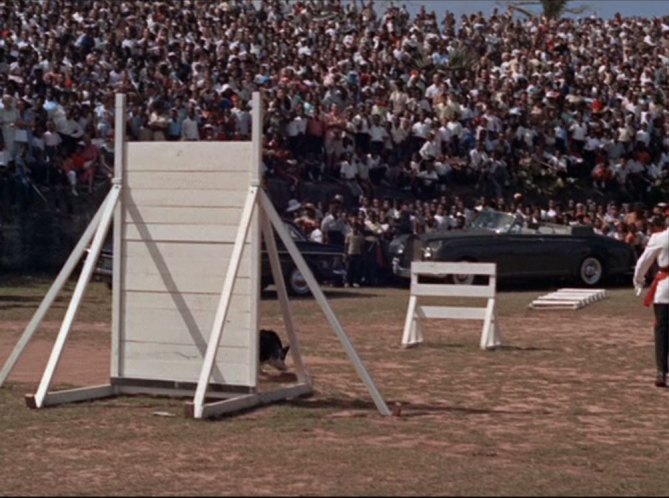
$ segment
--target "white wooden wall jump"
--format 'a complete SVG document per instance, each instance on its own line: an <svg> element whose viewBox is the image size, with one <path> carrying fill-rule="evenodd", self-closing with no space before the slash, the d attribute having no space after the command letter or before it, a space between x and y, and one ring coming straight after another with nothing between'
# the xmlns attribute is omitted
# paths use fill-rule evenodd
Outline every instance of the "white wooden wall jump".
<svg viewBox="0 0 669 498"><path fill-rule="evenodd" d="M334 330L381 414L391 414L310 270L261 185L261 98L256 92L253 97L253 140L249 142L125 142L125 95L116 97L115 175L112 188L0 372L1 387L87 247L93 241L36 394L25 397L32 408L133 393L193 396L185 412L196 418L206 418L312 392L312 381L304 366L273 233L279 236ZM62 351L113 217L114 223L114 262L112 282L112 342L110 383L102 385L54 392L49 391ZM298 383L269 392L258 392L258 370L261 240L263 236L292 353Z"/></svg>
<svg viewBox="0 0 669 498"><path fill-rule="evenodd" d="M555 292L543 295L531 302L529 308L537 310L561 310L570 309L574 310L579 309L591 303L604 299L607 295L605 289L567 288L562 288Z"/></svg>
<svg viewBox="0 0 669 498"><path fill-rule="evenodd" d="M480 343L480 349L491 349L502 345L502 338L496 311L496 267L495 263L443 262L413 262L411 266L411 285L409 302L402 340L402 346L409 347L424 342L421 321L427 319L447 319L484 320ZM423 305L419 303L419 297L450 297L487 298L486 307L476 307ZM420 276L432 277L441 277L454 274L461 275L489 276L488 283L484 285L463 285L451 283L419 283Z"/></svg>

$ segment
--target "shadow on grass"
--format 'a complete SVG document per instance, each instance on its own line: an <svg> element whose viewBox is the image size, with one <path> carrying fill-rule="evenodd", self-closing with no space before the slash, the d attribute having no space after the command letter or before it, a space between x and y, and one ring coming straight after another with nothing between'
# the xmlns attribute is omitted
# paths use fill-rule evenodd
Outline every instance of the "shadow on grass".
<svg viewBox="0 0 669 498"><path fill-rule="evenodd" d="M497 292L515 292L554 291L560 288L589 288L580 282L567 279L555 278L551 278L541 279L537 278L535 279L500 279L497 286ZM629 279L619 276L610 278L596 286L598 288L615 289L620 288L627 288L630 286Z"/></svg>
<svg viewBox="0 0 669 498"><path fill-rule="evenodd" d="M456 343L458 344L450 343L433 343L426 342L406 349L415 349L417 350L425 348L426 349L443 350L456 349L460 349L470 347L473 345L469 344L462 344Z"/></svg>
<svg viewBox="0 0 669 498"><path fill-rule="evenodd" d="M502 345L504 346L499 346L492 350L492 352L497 351L509 351L532 352L551 351L555 351L558 349L554 348L532 347L533 346L526 347L520 346L506 345Z"/></svg>
<svg viewBox="0 0 669 498"><path fill-rule="evenodd" d="M0 303L38 303L43 300L43 296L39 295L34 296L16 295L0 295ZM62 298L57 298L56 301L61 300L65 300Z"/></svg>
<svg viewBox="0 0 669 498"><path fill-rule="evenodd" d="M48 285L56 278L57 273L37 273L28 275L17 273L8 273L0 276L0 288L33 288ZM70 282L76 282L76 274L69 279Z"/></svg>
<svg viewBox="0 0 669 498"><path fill-rule="evenodd" d="M408 418L451 413L460 413L472 415L523 415L534 416L551 414L549 410L509 410L452 406L440 404L409 403L400 400L395 402L387 401L390 410L399 402L402 410L400 418ZM317 393L309 398L301 398L288 401L288 403L294 406L315 409L328 409L362 411L377 412L376 405L371 401L361 399L327 398L319 398Z"/></svg>
<svg viewBox="0 0 669 498"><path fill-rule="evenodd" d="M340 289L332 289L322 288L324 294L327 299L352 298L371 298L378 297L380 294L362 291L356 292ZM274 290L263 290L261 293L261 300L278 300L277 292ZM295 296L289 295L290 300L312 300L315 298L311 295L305 296Z"/></svg>
<svg viewBox="0 0 669 498"><path fill-rule="evenodd" d="M422 344L408 348L408 350L425 348L435 350L449 350L453 349L476 348L478 351L478 346L473 344L468 344L452 343L448 344L440 343L422 343ZM492 353L497 352L505 352L503 351L511 352L515 351L522 352L556 351L556 348L528 347L508 345L504 345L502 346L498 346L493 349L486 351Z"/></svg>

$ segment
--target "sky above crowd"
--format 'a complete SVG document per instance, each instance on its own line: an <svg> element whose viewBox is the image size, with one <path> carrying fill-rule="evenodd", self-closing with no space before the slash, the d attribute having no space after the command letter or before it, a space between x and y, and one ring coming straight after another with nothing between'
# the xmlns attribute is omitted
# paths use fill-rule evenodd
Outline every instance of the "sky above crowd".
<svg viewBox="0 0 669 498"><path fill-rule="evenodd" d="M640 17L669 16L669 0L597 0L585 1L575 0L570 5L576 7L584 5L589 8L588 12L579 16L595 15L605 18L611 18L618 12L625 17L639 16ZM440 19L446 11L453 12L458 19L460 15L474 13L481 11L485 15L490 15L496 7L502 12L506 10L506 2L493 0L394 0L394 5L406 5L411 14L417 13L423 4L427 11L435 11ZM382 9L389 4L391 0L375 0L376 4Z"/></svg>

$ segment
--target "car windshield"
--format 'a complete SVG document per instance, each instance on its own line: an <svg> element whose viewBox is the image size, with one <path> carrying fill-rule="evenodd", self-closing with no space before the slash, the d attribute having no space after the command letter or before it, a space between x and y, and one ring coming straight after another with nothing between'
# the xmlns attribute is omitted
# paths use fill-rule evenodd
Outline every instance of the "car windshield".
<svg viewBox="0 0 669 498"><path fill-rule="evenodd" d="M511 230L514 225L516 218L513 214L490 210L482 210L472 222L471 227L475 229L479 229L491 231L498 233L505 233Z"/></svg>

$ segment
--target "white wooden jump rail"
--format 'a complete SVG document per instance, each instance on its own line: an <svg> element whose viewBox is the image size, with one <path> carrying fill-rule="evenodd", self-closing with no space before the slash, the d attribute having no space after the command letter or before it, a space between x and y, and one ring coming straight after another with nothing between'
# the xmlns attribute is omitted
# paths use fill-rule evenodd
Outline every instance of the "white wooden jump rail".
<svg viewBox="0 0 669 498"><path fill-rule="evenodd" d="M557 291L541 296L530 303L529 308L543 310L572 310L579 309L591 303L604 299L606 296L606 290L602 289L589 289L567 288L562 288Z"/></svg>
<svg viewBox="0 0 669 498"><path fill-rule="evenodd" d="M480 349L490 349L500 346L502 342L501 332L499 328L496 311L496 263L469 263L413 262L411 266L411 291L403 334L402 343L403 347L409 347L423 342L422 328L420 322L424 319L484 320L480 343ZM485 307L440 306L426 306L418 303L418 297L454 297L487 298L487 303ZM441 277L454 274L461 275L488 276L488 283L484 285L466 285L442 283L419 283L419 277Z"/></svg>

